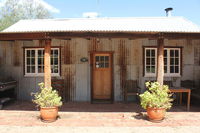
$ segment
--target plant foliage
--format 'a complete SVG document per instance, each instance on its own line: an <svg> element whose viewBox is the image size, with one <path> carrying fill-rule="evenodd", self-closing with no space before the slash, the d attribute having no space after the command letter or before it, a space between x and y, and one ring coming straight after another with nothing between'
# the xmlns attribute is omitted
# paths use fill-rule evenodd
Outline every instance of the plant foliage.
<svg viewBox="0 0 200 133"><path fill-rule="evenodd" d="M158 82L146 82L146 87L149 89L144 92L145 93L138 95L140 96L141 104L142 108L146 109L149 108L159 108L170 109L172 105L172 103L170 103L174 100L171 97L172 95L169 90L167 85L165 85L161 86Z"/></svg>
<svg viewBox="0 0 200 133"><path fill-rule="evenodd" d="M43 107L53 107L57 106L58 107L62 105L61 97L59 96L57 91L52 89L52 87L50 88L46 88L44 87L44 83L40 83L38 84L40 87L40 91L36 93L34 93L34 97L33 102L37 104L38 106Z"/></svg>

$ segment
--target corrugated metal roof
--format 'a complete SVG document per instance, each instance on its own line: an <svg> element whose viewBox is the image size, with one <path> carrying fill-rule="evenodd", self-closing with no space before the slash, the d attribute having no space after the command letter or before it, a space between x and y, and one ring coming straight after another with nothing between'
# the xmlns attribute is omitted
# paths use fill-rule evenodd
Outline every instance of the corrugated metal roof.
<svg viewBox="0 0 200 133"><path fill-rule="evenodd" d="M200 26L197 25L186 19L182 17L138 17L136 18L83 18L61 19L44 19L26 20L22 20L11 26L3 31L1 32L6 33L13 33L30 32L167 32L188 33L200 33Z"/></svg>

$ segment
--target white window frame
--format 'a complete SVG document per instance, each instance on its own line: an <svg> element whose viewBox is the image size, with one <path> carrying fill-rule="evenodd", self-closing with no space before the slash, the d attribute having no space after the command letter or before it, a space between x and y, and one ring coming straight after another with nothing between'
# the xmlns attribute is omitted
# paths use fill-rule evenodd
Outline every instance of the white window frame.
<svg viewBox="0 0 200 133"><path fill-rule="evenodd" d="M181 55L182 57L181 52L181 48L164 48L164 50L167 50L167 73L164 73L164 76L167 77L180 77L181 75L181 68L182 70L181 65L181 57L182 59ZM144 76L147 77L156 77L157 65L157 48L145 47L144 50L145 54L144 52ZM156 64L155 69L155 73L147 73L146 70L146 50L147 50L151 49L150 50L154 49L155 51L155 66ZM179 62L178 66L179 68L179 72L177 73L170 73L170 50L178 50L179 52Z"/></svg>
<svg viewBox="0 0 200 133"><path fill-rule="evenodd" d="M157 48L145 48L145 65L144 63L145 70L144 68L145 73L145 77L152 77L156 76L157 66ZM146 66L146 58L147 54L146 56L146 50L155 50L155 73L147 73Z"/></svg>
<svg viewBox="0 0 200 133"><path fill-rule="evenodd" d="M24 58L25 62L24 60L24 65L25 75L23 76L27 77L31 77L44 76L44 73L38 73L38 50L44 50L44 48L25 48L24 53L25 51L24 56L25 56ZM30 50L35 50L35 73L27 73L27 51ZM58 50L58 73L51 73L51 76L60 76L60 48L51 48L51 50Z"/></svg>
<svg viewBox="0 0 200 133"><path fill-rule="evenodd" d="M167 50L167 73L164 74L164 76L169 77L180 77L181 75L181 48L164 48L164 50ZM170 73L170 50L178 50L179 56L179 62L178 66L179 68L179 72L177 73Z"/></svg>

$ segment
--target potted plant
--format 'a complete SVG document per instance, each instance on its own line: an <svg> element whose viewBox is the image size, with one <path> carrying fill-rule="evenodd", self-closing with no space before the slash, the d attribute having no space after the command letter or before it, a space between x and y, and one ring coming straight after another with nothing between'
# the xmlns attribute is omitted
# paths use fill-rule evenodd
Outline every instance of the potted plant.
<svg viewBox="0 0 200 133"><path fill-rule="evenodd" d="M166 109L170 109L171 108L173 99L171 97L172 95L169 90L167 85L165 85L161 86L158 82L146 82L146 85L147 89L144 93L139 95L140 97L142 109L143 108L147 110L147 115L149 119L149 120L154 121L159 121L163 120L165 115Z"/></svg>
<svg viewBox="0 0 200 133"><path fill-rule="evenodd" d="M52 89L52 87L50 88L46 88L44 87L44 83L40 83L38 84L40 87L40 91L36 93L34 93L34 97L33 102L37 104L37 105L40 109L40 116L43 121L48 122L52 122L56 120L58 115L58 106L59 108L62 104L61 97L59 96L57 91Z"/></svg>

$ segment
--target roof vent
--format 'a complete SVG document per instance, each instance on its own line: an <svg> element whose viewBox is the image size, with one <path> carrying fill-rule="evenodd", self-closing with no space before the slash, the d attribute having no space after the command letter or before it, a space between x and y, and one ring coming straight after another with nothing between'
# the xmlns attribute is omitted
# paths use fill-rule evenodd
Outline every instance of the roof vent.
<svg viewBox="0 0 200 133"><path fill-rule="evenodd" d="M165 11L166 11L166 15L167 17L171 17L171 11L174 9L170 7L171 8L166 8Z"/></svg>

